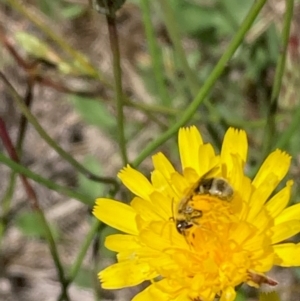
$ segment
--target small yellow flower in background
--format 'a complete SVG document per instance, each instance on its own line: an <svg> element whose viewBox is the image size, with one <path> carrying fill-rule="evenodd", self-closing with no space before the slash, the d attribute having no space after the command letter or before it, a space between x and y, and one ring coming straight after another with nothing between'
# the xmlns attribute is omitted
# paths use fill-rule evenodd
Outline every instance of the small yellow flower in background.
<svg viewBox="0 0 300 301"><path fill-rule="evenodd" d="M97 198L93 213L101 221L125 233L108 236L104 245L109 249L117 252L118 263L112 265L100 272L99 277L104 289L116 289L137 285L148 279L152 282L150 286L133 298L133 301L210 301L219 296L221 301L233 301L236 296L235 287L243 283L257 287L263 283L275 286L276 282L265 275L274 265L286 267L300 266L300 244L282 242L300 232L300 203L286 208L290 198L292 181L288 181L283 189L274 195L272 193L289 169L291 157L280 150L273 151L264 162L253 180L249 179L244 173L248 147L245 131L230 128L225 135L220 155L215 154L212 145L204 143L200 134L195 127L179 129L179 149L183 172L177 172L162 152L153 156L154 169L151 175L151 182L143 175L129 166L122 169L118 175L122 182L135 196L129 206L116 200Z"/></svg>

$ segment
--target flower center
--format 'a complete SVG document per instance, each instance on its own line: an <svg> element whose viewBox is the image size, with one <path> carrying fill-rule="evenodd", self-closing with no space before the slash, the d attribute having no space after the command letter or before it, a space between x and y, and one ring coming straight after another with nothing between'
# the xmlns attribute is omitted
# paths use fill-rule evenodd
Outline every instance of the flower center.
<svg viewBox="0 0 300 301"><path fill-rule="evenodd" d="M270 240L268 235L253 225L244 220L239 219L243 200L237 195L231 201L222 200L216 196L204 195L195 195L189 202L189 206L194 210L202 213L198 220L184 234L186 240L190 247L190 251L184 252L188 263L184 272L192 281L195 293L203 288L203 281L197 276L201 275L206 279L205 284L209 283L211 287L224 289L228 287L234 287L249 280L249 271L266 272L260 268L260 261L272 255L272 250L270 250Z"/></svg>

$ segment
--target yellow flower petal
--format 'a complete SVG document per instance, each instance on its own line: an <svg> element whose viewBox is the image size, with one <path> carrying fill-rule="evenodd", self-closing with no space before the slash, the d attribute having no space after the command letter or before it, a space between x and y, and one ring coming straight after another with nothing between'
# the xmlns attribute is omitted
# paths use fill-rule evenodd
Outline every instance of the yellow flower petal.
<svg viewBox="0 0 300 301"><path fill-rule="evenodd" d="M187 180L187 179L178 173L174 173L172 176L171 181L172 179L173 188L177 196L177 198L180 198L191 189L191 185ZM174 201L178 201L178 199L177 200Z"/></svg>
<svg viewBox="0 0 300 301"><path fill-rule="evenodd" d="M234 184L238 186L233 186L236 190L236 191L242 198L247 204L249 204L251 200L251 196L253 192L253 187L251 181L248 177L243 176L243 178L244 179L240 180L240 185L237 184L239 183Z"/></svg>
<svg viewBox="0 0 300 301"><path fill-rule="evenodd" d="M135 219L136 217L136 213L132 207L123 203L109 199L101 198L96 199L96 203L93 209L93 213L95 217L106 224L123 232L131 234L137 234L138 232ZM126 217L126 223L124 223L124 217Z"/></svg>
<svg viewBox="0 0 300 301"><path fill-rule="evenodd" d="M144 199L149 201L150 200L149 195L154 191L153 187L146 177L144 175L127 165L127 167L123 168L118 174L118 176L121 180L124 185L134 194Z"/></svg>
<svg viewBox="0 0 300 301"><path fill-rule="evenodd" d="M290 165L291 158L288 154L277 149L268 156L262 165L258 172L253 181L253 184L256 188L264 185L268 185L268 183L270 175L274 175L276 179L273 189L275 189L278 184L284 177L286 175Z"/></svg>
<svg viewBox="0 0 300 301"><path fill-rule="evenodd" d="M184 180L187 180L188 181L190 185L192 185L200 179L198 178L200 178L198 174L195 170L196 169L191 168L187 167L189 168L185 168L185 170L183 172L183 176Z"/></svg>
<svg viewBox="0 0 300 301"><path fill-rule="evenodd" d="M118 234L113 234L115 235L110 235L106 237L105 242L105 246L109 249L116 252L120 252L125 251L132 250L140 248L140 246L139 241L137 237L132 235Z"/></svg>
<svg viewBox="0 0 300 301"><path fill-rule="evenodd" d="M247 138L245 131L232 128L229 128L225 134L222 146L221 153L221 158L222 162L226 164L231 170L232 166L232 155L234 155L239 156L243 163L245 163L247 158L248 145Z"/></svg>
<svg viewBox="0 0 300 301"><path fill-rule="evenodd" d="M267 200L278 184L286 174L288 170L290 163L290 156L280 150L276 150L268 156L264 162L255 178L252 183L256 189L253 194L251 198L251 211L248 220L250 221L254 219L264 204Z"/></svg>
<svg viewBox="0 0 300 301"><path fill-rule="evenodd" d="M288 243L283 243L285 244L281 244L274 246L274 251L277 257L276 256L275 264L281 266L285 267L300 266L300 255L299 257L300 251L300 244Z"/></svg>
<svg viewBox="0 0 300 301"><path fill-rule="evenodd" d="M171 245L169 244L181 246L184 242L184 238L176 233L175 233L173 224L171 229L169 224L156 222L152 222L149 226L149 228L142 231L140 233L139 237L143 244L150 245L152 249L159 250L168 248ZM187 245L186 248L188 247Z"/></svg>
<svg viewBox="0 0 300 301"><path fill-rule="evenodd" d="M152 284L145 289L134 297L132 300L133 301L170 301L170 297L169 294L164 292L154 284ZM184 301L191 301L189 300L181 300Z"/></svg>
<svg viewBox="0 0 300 301"><path fill-rule="evenodd" d="M102 284L103 289L118 289L124 287L130 286L134 286L139 284L146 280L149 280L157 276L151 269L148 263L143 262L139 263L140 262L134 260L132 261L126 261L112 265L100 272L98 275Z"/></svg>
<svg viewBox="0 0 300 301"><path fill-rule="evenodd" d="M231 155L231 160L233 164L230 170L223 171L223 172L222 176L225 177L234 189L236 191L242 191L242 193L243 199L247 200L249 197L252 190L250 181L246 181L247 178L244 175L243 166L244 168L244 163L240 157L241 156L235 155Z"/></svg>
<svg viewBox="0 0 300 301"><path fill-rule="evenodd" d="M211 144L204 144L195 126L179 131L179 147L183 170L181 173L177 172L165 156L160 153L153 157L154 170L151 174L151 183L139 172L128 166L120 172L119 176L127 187L136 195L130 206L106 199L98 199L94 212L95 216L113 226L132 235L114 235L107 238L106 245L109 249L116 251L118 263L100 273L104 288L117 288L134 285L149 279L153 284L136 297L134 301L154 300L169 301L213 301L216 297L223 301L233 301L236 296L235 288L244 283L257 286L262 283L272 283L265 275L275 264L285 266L300 265L300 246L292 244L277 244L300 232L300 204L284 209L290 197L292 181L287 182L286 187L274 196L267 202L280 180L286 175L290 162L290 156L278 150L272 153L264 162L253 182L244 173L248 147L245 131L229 129L225 136L220 156L216 155ZM221 178L228 182L233 188L233 195L226 196L227 185Z"/></svg>
<svg viewBox="0 0 300 301"><path fill-rule="evenodd" d="M140 263L142 262L146 262L154 271L155 269L157 274L158 272L157 268L156 270L154 262L157 264L157 260L160 259L160 253L155 250L141 246L140 247L134 250L129 249L118 253L117 256L118 262L128 261L132 261L136 260Z"/></svg>
<svg viewBox="0 0 300 301"><path fill-rule="evenodd" d="M170 179L172 173L176 172L174 168L168 159L161 153L156 153L152 158L154 169L160 171L160 172L166 179Z"/></svg>
<svg viewBox="0 0 300 301"><path fill-rule="evenodd" d="M284 188L275 195L269 200L265 206L266 209L272 218L274 218L278 216L283 210L287 205L290 199L291 194L291 190L293 183L292 179L288 181L285 188Z"/></svg>
<svg viewBox="0 0 300 301"><path fill-rule="evenodd" d="M173 215L173 209L175 204L173 200L175 199L171 198L166 198L165 196L158 192L155 192L151 194L152 206L153 210L160 216L161 220L169 220Z"/></svg>
<svg viewBox="0 0 300 301"><path fill-rule="evenodd" d="M173 301L191 301L191 298L186 294L181 294Z"/></svg>
<svg viewBox="0 0 300 301"><path fill-rule="evenodd" d="M198 154L199 146L203 144L202 138L199 132L195 126L192 126L188 128L181 128L179 131L179 138L178 136L179 142L179 149L182 166L182 170L183 170L188 167L191 167L195 169L198 173L200 172L199 167L201 164L201 162L199 162L199 158Z"/></svg>
<svg viewBox="0 0 300 301"><path fill-rule="evenodd" d="M163 175L159 170L154 170L151 174L151 179L153 187L155 191L154 193L156 192L160 192L164 194L164 196L172 198L176 198L177 196L173 188L170 183L170 180L166 179Z"/></svg>
<svg viewBox="0 0 300 301"><path fill-rule="evenodd" d="M155 210L153 210L154 205L146 202L143 199L136 197L131 201L130 206L134 209L136 213L146 221L158 221L163 220L163 217L159 214L164 214L164 212L162 211L158 212ZM169 209L170 210L171 206Z"/></svg>
<svg viewBox="0 0 300 301"><path fill-rule="evenodd" d="M273 244L280 242L293 236L300 232L300 220L289 220L289 221L278 224L272 228L272 230L274 233L271 238Z"/></svg>
<svg viewBox="0 0 300 301"><path fill-rule="evenodd" d="M287 221L294 220L299 220L300 218L300 203L296 204L285 209L274 219L275 225L277 225L283 223Z"/></svg>
<svg viewBox="0 0 300 301"><path fill-rule="evenodd" d="M201 177L206 173L209 171L218 164L219 164L220 160L220 157L215 155L214 149L213 148L211 144L202 144L204 145L200 145L199 150L199 155L198 153L199 159L199 166L197 166L197 169L199 177ZM193 165L196 166L196 164Z"/></svg>
<svg viewBox="0 0 300 301"><path fill-rule="evenodd" d="M221 296L220 301L231 301L235 300L236 296L236 293L234 288L233 287L229 287L225 289L224 289Z"/></svg>
<svg viewBox="0 0 300 301"><path fill-rule="evenodd" d="M262 208L256 216L255 219L252 220L252 222L255 226L257 229L257 233L262 233L268 230L273 226L273 222L270 218L267 211L263 208ZM251 212L252 208L248 210ZM248 222L251 220L247 219Z"/></svg>
<svg viewBox="0 0 300 301"><path fill-rule="evenodd" d="M190 301L193 299L188 296L188 294L187 290L181 289L183 290L178 291L179 287L175 285L173 281L169 281L168 279L164 279L157 282L155 282L131 300L134 301L151 301L155 300L162 301ZM179 295L176 297L172 297L175 295ZM174 294L174 292L177 292L177 294Z"/></svg>
<svg viewBox="0 0 300 301"><path fill-rule="evenodd" d="M257 216L262 209L264 205L271 193L277 185L277 180L275 176L271 174L270 174L266 182L265 181L265 185L261 185L257 188L256 188L251 196L250 202L249 202L251 205L247 220L249 221L253 221Z"/></svg>

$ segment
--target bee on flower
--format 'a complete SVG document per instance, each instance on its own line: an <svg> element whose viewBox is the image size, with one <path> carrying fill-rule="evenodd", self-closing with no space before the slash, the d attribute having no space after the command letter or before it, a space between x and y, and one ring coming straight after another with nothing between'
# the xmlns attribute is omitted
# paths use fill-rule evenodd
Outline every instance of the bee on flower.
<svg viewBox="0 0 300 301"><path fill-rule="evenodd" d="M214 196L222 200L230 200L233 196L234 192L232 188L225 179L219 178L209 177L209 174L213 171L209 171L206 175L202 176L194 185L190 191L180 200L178 207L176 211L176 216L175 220L177 229L180 234L186 235L189 229L196 225L199 225L199 221L202 216L202 211L195 208L194 205L194 199L197 195L201 195L206 194Z"/></svg>
<svg viewBox="0 0 300 301"><path fill-rule="evenodd" d="M222 301L234 301L236 296L236 287L244 283L258 288L261 284L276 285L276 281L267 277L266 273L274 266L300 266L300 244L283 242L287 239L300 232L300 203L287 208L293 183L290 179L282 190L273 194L280 181L285 177L290 165L291 156L277 149L267 157L252 181L244 172L248 148L247 137L244 131L231 128L226 132L220 154L216 154L211 144L204 143L197 127L181 128L179 134L179 152L183 171L178 172L161 152L153 156L154 169L151 175L151 181L136 170L128 166L121 170L118 176L124 184L135 196L129 205L114 200L102 198L97 199L93 212L97 219L125 233L108 236L105 243L107 248L118 253L118 262L100 272L99 277L103 288L114 289L137 285L148 279L153 283L133 298L133 301L148 301L152 300L169 301L213 301L217 296Z"/></svg>

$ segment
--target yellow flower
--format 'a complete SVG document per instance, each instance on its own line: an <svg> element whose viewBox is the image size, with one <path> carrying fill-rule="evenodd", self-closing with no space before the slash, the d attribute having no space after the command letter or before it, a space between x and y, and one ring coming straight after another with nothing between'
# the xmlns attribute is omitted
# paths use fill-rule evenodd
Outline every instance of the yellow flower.
<svg viewBox="0 0 300 301"><path fill-rule="evenodd" d="M285 187L275 194L271 194L287 173L290 163L290 156L278 149L270 154L262 165L254 179L250 180L244 173L248 147L245 131L230 128L225 135L220 155L216 155L211 144L204 144L201 136L195 126L179 130L179 149L183 172L178 172L161 152L153 156L154 169L151 175L151 181L129 166L120 171L119 176L123 183L135 196L129 205L114 200L97 198L93 213L101 221L125 233L108 236L106 240L106 247L118 253L118 263L112 265L98 274L104 289L116 289L139 284L146 280L150 280L152 284L132 299L136 301L191 301L212 301L217 296L222 301L233 301L236 296L235 287L243 283L257 287L263 283L275 286L276 282L265 275L274 265L289 267L300 265L300 244L282 242L300 232L300 203L287 208L293 182L288 180ZM234 191L228 200L210 190L196 193L202 180L207 178L220 179ZM179 208L188 200L191 216L185 211L179 216ZM190 218L194 213L196 217Z"/></svg>

